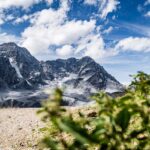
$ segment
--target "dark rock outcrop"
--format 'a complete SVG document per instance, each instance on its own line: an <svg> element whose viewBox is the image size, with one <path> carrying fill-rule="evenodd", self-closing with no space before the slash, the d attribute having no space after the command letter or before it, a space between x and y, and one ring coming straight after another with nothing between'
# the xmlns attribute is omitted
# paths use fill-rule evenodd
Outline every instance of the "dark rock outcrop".
<svg viewBox="0 0 150 150"><path fill-rule="evenodd" d="M43 83L42 78L42 71L39 61L30 54L27 49L18 46L14 43L7 43L0 45L0 77L6 84L9 88L20 89L20 88L25 89L30 89L34 87L36 85L42 84Z"/></svg>

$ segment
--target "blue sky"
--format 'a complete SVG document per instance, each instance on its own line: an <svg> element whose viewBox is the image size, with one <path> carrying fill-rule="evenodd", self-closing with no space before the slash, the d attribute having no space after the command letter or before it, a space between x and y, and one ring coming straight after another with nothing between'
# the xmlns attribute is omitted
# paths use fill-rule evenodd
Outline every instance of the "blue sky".
<svg viewBox="0 0 150 150"><path fill-rule="evenodd" d="M31 53L33 55L40 60L44 60L62 58L90 56L99 63L104 66L106 70L117 78L121 82L127 84L131 80L128 74L134 74L138 71L144 71L150 74L150 0L23 0L0 0L0 43L9 42L15 42L19 45L27 48Z"/></svg>

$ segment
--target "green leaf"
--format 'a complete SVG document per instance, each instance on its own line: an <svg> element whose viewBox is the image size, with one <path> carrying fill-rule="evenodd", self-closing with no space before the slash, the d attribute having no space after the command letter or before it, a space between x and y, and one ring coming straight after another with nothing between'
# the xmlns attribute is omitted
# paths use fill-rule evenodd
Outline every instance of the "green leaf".
<svg viewBox="0 0 150 150"><path fill-rule="evenodd" d="M125 101L133 99L133 96L131 95L128 95L124 96L119 100L124 101Z"/></svg>
<svg viewBox="0 0 150 150"><path fill-rule="evenodd" d="M117 115L116 122L122 129L124 132L126 130L129 124L129 123L131 116L130 112L125 108L124 109L120 111Z"/></svg>
<svg viewBox="0 0 150 150"><path fill-rule="evenodd" d="M43 139L43 143L47 146L45 147L50 148L53 150L59 150L57 145L58 143L57 142L53 140L48 137L46 137Z"/></svg>
<svg viewBox="0 0 150 150"><path fill-rule="evenodd" d="M77 140L83 144L89 144L93 142L97 143L95 142L97 142L96 138L95 140L93 136L92 138L92 134L91 136L88 134L86 129L85 128L81 128L80 125L71 120L65 119L61 120L58 120L58 124L61 130L62 129L64 131L65 131L73 135L76 139Z"/></svg>

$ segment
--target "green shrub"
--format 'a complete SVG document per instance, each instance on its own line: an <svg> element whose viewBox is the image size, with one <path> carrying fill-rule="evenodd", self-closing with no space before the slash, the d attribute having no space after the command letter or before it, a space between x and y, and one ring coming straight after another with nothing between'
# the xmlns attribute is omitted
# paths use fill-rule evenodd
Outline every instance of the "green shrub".
<svg viewBox="0 0 150 150"><path fill-rule="evenodd" d="M96 102L96 106L88 108L91 112L86 114L81 108L74 112L69 112L65 108L60 106L62 98L63 93L60 89L56 89L54 95L44 104L42 109L38 112L43 114L43 119L48 125L44 129L44 137L41 143L44 148L46 147L53 150L116 150L137 149L141 150L146 149L146 150L150 149L150 92L150 76L140 71L138 74L134 76L133 82L131 84L123 97L117 98L112 98L103 93L96 94L93 98Z"/></svg>

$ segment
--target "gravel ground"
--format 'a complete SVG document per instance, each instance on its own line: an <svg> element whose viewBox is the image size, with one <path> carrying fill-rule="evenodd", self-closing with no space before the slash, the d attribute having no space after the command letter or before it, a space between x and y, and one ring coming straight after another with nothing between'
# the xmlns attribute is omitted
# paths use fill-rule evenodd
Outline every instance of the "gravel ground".
<svg viewBox="0 0 150 150"><path fill-rule="evenodd" d="M38 145L39 141L42 137L42 133L38 131L42 128L45 127L44 123L40 121L40 115L39 117L36 113L38 109L34 108L9 108L5 109L0 109L0 150L39 150ZM96 110L96 107L91 105L89 108L89 106L79 107L66 107L68 112L72 114L73 114L74 118L78 117L78 110L79 110L83 113L88 115L93 115L93 110Z"/></svg>
<svg viewBox="0 0 150 150"><path fill-rule="evenodd" d="M37 146L38 142L38 139L42 136L39 131L40 130L38 129L43 127L43 123L40 121L40 117L36 114L37 109L32 109L27 108L20 109L22 108L10 108L8 109L0 109L0 150L38 150Z"/></svg>

